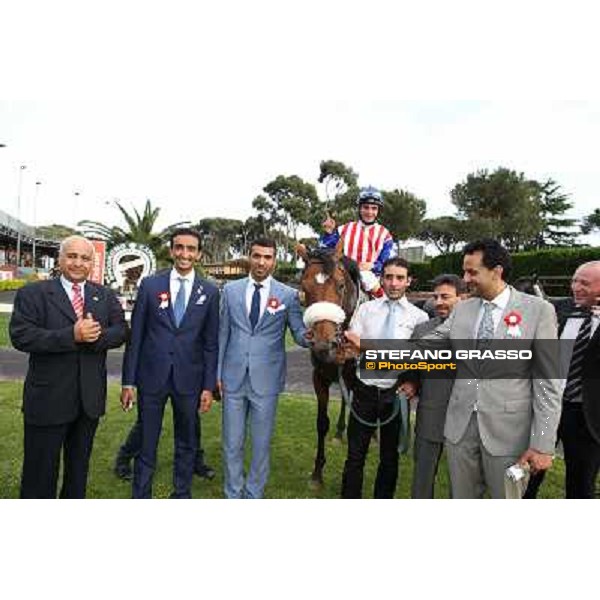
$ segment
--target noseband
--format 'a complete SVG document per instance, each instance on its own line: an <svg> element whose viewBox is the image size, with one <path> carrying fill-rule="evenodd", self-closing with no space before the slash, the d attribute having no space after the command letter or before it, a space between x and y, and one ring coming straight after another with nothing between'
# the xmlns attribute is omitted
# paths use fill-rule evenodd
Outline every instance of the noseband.
<svg viewBox="0 0 600 600"><path fill-rule="evenodd" d="M343 331L343 325L347 317L345 311L337 304L330 302L322 301L313 304L307 308L304 314L304 324L309 329L313 327L316 323L323 321L329 321L335 323L335 337L332 344L337 348L342 345L344 340Z"/></svg>

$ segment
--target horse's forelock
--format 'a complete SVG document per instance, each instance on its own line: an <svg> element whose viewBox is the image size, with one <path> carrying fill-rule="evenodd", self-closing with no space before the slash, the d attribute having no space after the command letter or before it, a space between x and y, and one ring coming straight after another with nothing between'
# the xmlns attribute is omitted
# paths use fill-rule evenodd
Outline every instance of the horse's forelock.
<svg viewBox="0 0 600 600"><path fill-rule="evenodd" d="M336 266L335 253L330 249L324 249L318 248L313 250L309 253L306 265L305 270L311 266L317 264L322 264L322 271L329 276L333 275Z"/></svg>

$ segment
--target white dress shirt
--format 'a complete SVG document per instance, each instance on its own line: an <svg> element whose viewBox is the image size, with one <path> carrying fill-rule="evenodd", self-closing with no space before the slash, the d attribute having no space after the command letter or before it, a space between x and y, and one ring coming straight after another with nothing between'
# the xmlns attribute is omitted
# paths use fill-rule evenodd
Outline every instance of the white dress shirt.
<svg viewBox="0 0 600 600"><path fill-rule="evenodd" d="M349 330L358 333L362 339L381 339L382 327L389 313L388 298L384 297L369 301L361 305L351 320ZM412 304L404 296L395 302L401 307L395 320L395 334L393 339L410 339L414 329L418 324L429 321L427 313ZM392 387L395 383L395 379L374 379L370 378L363 380L363 383L385 389ZM360 370L357 365L357 375L360 379Z"/></svg>
<svg viewBox="0 0 600 600"><path fill-rule="evenodd" d="M260 290L260 304L259 321L262 316L266 308L271 286L272 277L269 276L261 282L257 282L249 275L246 291L246 302L247 314L250 315L252 299L255 290L254 283L259 283L263 286Z"/></svg>
<svg viewBox="0 0 600 600"><path fill-rule="evenodd" d="M173 268L170 275L170 289L171 305L174 307L181 283L180 278L184 278L186 280L185 287L185 306L187 307L192 291L195 278L195 271L193 270L189 273L185 275L180 275L177 270Z"/></svg>
<svg viewBox="0 0 600 600"><path fill-rule="evenodd" d="M62 275L60 277L60 281L71 303L73 303L74 292L73 291L73 283L67 279ZM85 281L78 284L80 285L81 293L85 306Z"/></svg>
<svg viewBox="0 0 600 600"><path fill-rule="evenodd" d="M500 322L502 315L508 304L510 299L510 289L507 285L502 292L496 296L493 300L489 301L481 299L481 305L475 325L473 336L476 340L479 330L479 326L483 317L484 311L485 304L492 304L493 306L492 316L494 327L494 331L496 331Z"/></svg>

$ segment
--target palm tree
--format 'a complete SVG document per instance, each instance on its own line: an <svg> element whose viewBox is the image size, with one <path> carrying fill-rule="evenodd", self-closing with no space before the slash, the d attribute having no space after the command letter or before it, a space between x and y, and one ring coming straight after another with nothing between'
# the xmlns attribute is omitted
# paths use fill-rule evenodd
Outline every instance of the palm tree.
<svg viewBox="0 0 600 600"><path fill-rule="evenodd" d="M170 225L158 233L153 233L160 211L160 207L153 207L150 200L146 200L145 206L142 214L134 207L132 213L128 212L119 201L114 200L114 204L120 212L126 224L126 228L114 225L110 226L100 222L85 220L81 221L77 224L84 229L86 234L105 241L109 250L118 244L130 242L146 245L153 251L159 264L167 262L169 255L166 243L174 229L188 224L186 221Z"/></svg>

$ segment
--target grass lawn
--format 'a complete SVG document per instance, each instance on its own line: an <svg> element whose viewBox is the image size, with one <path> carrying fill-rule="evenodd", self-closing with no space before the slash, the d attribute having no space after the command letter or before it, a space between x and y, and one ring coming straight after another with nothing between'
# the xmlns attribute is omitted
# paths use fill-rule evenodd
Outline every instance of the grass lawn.
<svg viewBox="0 0 600 600"><path fill-rule="evenodd" d="M267 498L338 498L346 446L337 446L328 441L324 488L318 492L311 489L308 484L309 475L313 465L316 442L316 401L306 396L281 395L276 430L273 443L271 476L266 491ZM108 410L99 427L95 441L87 495L92 498L128 498L131 494L131 484L118 480L112 471L115 455L135 417L134 413L124 414L119 407L117 385L110 385L109 390ZM0 498L17 498L22 456L22 417L20 411L22 384L17 382L0 382ZM208 463L217 469L217 476L211 483L194 477L193 498L222 498L222 484L220 436L220 405L216 405L203 419L203 443ZM171 411L167 408L159 453L159 462L154 484L154 497L167 498L171 490L173 444ZM541 498L563 498L564 471L562 461L557 459L541 490ZM407 455L401 457L399 482L396 492L396 498L408 498L410 493L410 481L412 473L412 458ZM371 448L365 475L364 495L371 498L376 466L376 448ZM449 497L446 464L442 463L435 492L440 498ZM332 424L337 417L338 403L333 401L330 416Z"/></svg>
<svg viewBox="0 0 600 600"><path fill-rule="evenodd" d="M7 313L0 313L0 347L12 347L10 342L8 330L10 318L11 315Z"/></svg>

